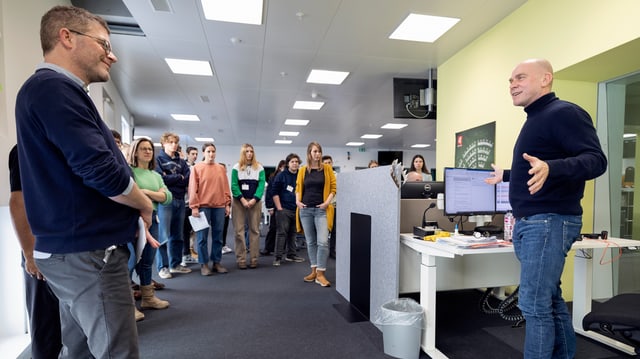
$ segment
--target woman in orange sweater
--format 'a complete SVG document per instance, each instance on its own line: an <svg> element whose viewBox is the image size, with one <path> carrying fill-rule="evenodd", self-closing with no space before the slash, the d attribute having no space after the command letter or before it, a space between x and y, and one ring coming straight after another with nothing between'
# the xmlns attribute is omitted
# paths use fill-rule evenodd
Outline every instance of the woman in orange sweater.
<svg viewBox="0 0 640 359"><path fill-rule="evenodd" d="M210 253L207 243L209 228L196 232L197 242L198 261L201 266L201 275L208 276L212 274L212 270L218 273L227 273L227 269L221 265L222 249L222 234L225 216L229 215L231 207L231 193L225 167L215 162L216 154L216 146L212 143L205 143L202 148L205 159L192 167L188 189L189 193L189 204L192 211L192 216L197 217L205 215L212 231L212 243ZM209 269L209 261L213 263Z"/></svg>

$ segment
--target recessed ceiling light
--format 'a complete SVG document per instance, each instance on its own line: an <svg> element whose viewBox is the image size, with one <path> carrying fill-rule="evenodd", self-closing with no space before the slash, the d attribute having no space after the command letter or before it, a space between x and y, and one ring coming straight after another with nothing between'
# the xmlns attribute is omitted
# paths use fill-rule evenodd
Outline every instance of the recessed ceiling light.
<svg viewBox="0 0 640 359"><path fill-rule="evenodd" d="M258 25L262 25L263 7L263 0L230 0L226 1L216 0L201 0L204 14L206 19L210 20L230 22Z"/></svg>
<svg viewBox="0 0 640 359"><path fill-rule="evenodd" d="M366 134L362 136L361 137L361 138L366 139L377 139L382 137L384 135L376 134Z"/></svg>
<svg viewBox="0 0 640 359"><path fill-rule="evenodd" d="M391 39L426 42L431 43L436 41L441 36L454 26L460 19L454 18L434 16L410 13L407 17L389 37Z"/></svg>
<svg viewBox="0 0 640 359"><path fill-rule="evenodd" d="M274 143L277 144L291 144L292 142L292 140L275 140Z"/></svg>
<svg viewBox="0 0 640 359"><path fill-rule="evenodd" d="M327 84L340 85L346 78L349 74L349 72L337 71L324 70L312 69L307 79L306 83L312 83Z"/></svg>
<svg viewBox="0 0 640 359"><path fill-rule="evenodd" d="M410 147L412 148L424 148L429 147L432 145L428 144L415 144Z"/></svg>
<svg viewBox="0 0 640 359"><path fill-rule="evenodd" d="M299 132L291 131L280 131L279 134L279 136L283 136L284 137L289 136L294 137L299 135Z"/></svg>
<svg viewBox="0 0 640 359"><path fill-rule="evenodd" d="M151 140L151 137L143 135L134 135L133 138L135 140L143 138L146 139Z"/></svg>
<svg viewBox="0 0 640 359"><path fill-rule="evenodd" d="M294 104L293 108L295 109L312 110L319 110L323 107L324 103L325 102L317 101L296 101Z"/></svg>
<svg viewBox="0 0 640 359"><path fill-rule="evenodd" d="M635 138L636 136L636 134L634 133L625 133L624 135L623 133L623 138Z"/></svg>
<svg viewBox="0 0 640 359"><path fill-rule="evenodd" d="M385 129L401 129L409 125L406 124L392 123L387 123L380 128Z"/></svg>
<svg viewBox="0 0 640 359"><path fill-rule="evenodd" d="M155 142L153 143L154 147L162 147L162 144L161 143L157 143Z"/></svg>
<svg viewBox="0 0 640 359"><path fill-rule="evenodd" d="M306 126L309 122L309 120L295 119L286 119L284 123L285 125L296 126Z"/></svg>
<svg viewBox="0 0 640 359"><path fill-rule="evenodd" d="M199 142L213 142L215 141L214 138L210 137L195 137L195 140Z"/></svg>
<svg viewBox="0 0 640 359"><path fill-rule="evenodd" d="M347 145L345 146L360 146L364 145L364 142L349 142L345 144Z"/></svg>
<svg viewBox="0 0 640 359"><path fill-rule="evenodd" d="M171 117L177 121L200 121L199 117L197 115L183 114L171 114Z"/></svg>
<svg viewBox="0 0 640 359"><path fill-rule="evenodd" d="M211 67L208 61L191 60L181 59L164 58L173 73L178 74L194 75L207 76L213 76L213 71L212 73Z"/></svg>

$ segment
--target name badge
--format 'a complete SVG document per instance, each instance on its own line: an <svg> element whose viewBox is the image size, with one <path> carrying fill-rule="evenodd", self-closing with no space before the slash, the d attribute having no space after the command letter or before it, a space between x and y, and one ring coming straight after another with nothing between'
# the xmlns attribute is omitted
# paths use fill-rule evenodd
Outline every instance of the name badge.
<svg viewBox="0 0 640 359"><path fill-rule="evenodd" d="M287 191L292 192L293 192L293 186L289 185L286 187L286 189Z"/></svg>
<svg viewBox="0 0 640 359"><path fill-rule="evenodd" d="M242 190L245 191L249 190L249 185L247 184L242 184L241 187Z"/></svg>

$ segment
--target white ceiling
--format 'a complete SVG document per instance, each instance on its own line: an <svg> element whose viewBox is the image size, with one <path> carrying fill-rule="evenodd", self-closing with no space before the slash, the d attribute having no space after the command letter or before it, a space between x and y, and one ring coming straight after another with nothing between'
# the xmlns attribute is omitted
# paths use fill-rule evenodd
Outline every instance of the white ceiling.
<svg viewBox="0 0 640 359"><path fill-rule="evenodd" d="M343 147L348 141L363 141L368 148L407 149L414 143L428 143L435 149L435 128L437 120L393 119L393 77L426 78L430 68L435 68L524 3L521 0L264 0L263 26L247 25L205 20L200 0L133 0L83 1L77 0L72 2L104 17L109 21L136 22L146 36L142 37L112 33L111 39L118 62L111 69L112 78L135 120L135 135L150 135L156 142L163 131L170 130L179 134L183 143L194 143L193 137L213 137L216 144L231 145L248 142L258 146L273 145L279 131L300 129L301 135L292 138L294 146L304 146L311 141L317 141L326 147ZM460 22L433 44L393 40L387 38L410 12L460 18ZM172 74L164 60L165 57L210 61L214 72L213 78ZM312 68L347 71L351 73L341 86L307 84L305 80ZM320 111L293 110L295 100L311 100L312 91L326 104ZM202 122L177 122L170 117L170 113L197 114ZM283 125L285 118L307 119L311 123L306 127L298 129ZM388 122L409 123L403 130L384 130L379 127ZM383 134L382 138L374 140L359 139L365 133ZM155 11L154 6L169 4L170 12ZM233 44L231 38L240 39Z"/></svg>

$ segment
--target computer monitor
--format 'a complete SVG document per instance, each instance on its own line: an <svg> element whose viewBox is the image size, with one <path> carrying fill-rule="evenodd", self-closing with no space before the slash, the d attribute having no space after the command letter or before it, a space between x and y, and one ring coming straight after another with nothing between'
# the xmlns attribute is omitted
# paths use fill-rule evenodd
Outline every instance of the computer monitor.
<svg viewBox="0 0 640 359"><path fill-rule="evenodd" d="M437 198L437 193L444 193L444 182L432 181L407 181L402 185L401 190L401 199L418 199L429 198L433 199Z"/></svg>
<svg viewBox="0 0 640 359"><path fill-rule="evenodd" d="M487 169L445 168L444 173L445 194L444 199L444 211L446 215L451 216L463 215L468 216L495 214L496 198L495 187L484 182L484 180L492 175L493 170Z"/></svg>
<svg viewBox="0 0 640 359"><path fill-rule="evenodd" d="M496 194L496 213L506 213L512 210L509 200L509 182L500 182L495 186Z"/></svg>

